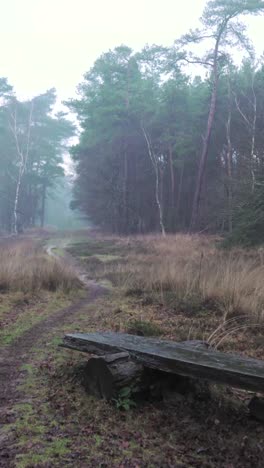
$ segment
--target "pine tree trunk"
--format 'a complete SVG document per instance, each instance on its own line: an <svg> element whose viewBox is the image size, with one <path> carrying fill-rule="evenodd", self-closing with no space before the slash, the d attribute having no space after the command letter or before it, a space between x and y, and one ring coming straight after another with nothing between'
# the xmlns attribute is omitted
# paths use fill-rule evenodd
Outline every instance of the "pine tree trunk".
<svg viewBox="0 0 264 468"><path fill-rule="evenodd" d="M182 190L183 184L184 170L185 168L184 163L183 163L181 168L179 184L177 196L176 209L176 217L178 220L180 207L181 201Z"/></svg>
<svg viewBox="0 0 264 468"><path fill-rule="evenodd" d="M228 207L228 227L229 233L232 233L233 225L233 214L232 216L233 208L233 196L232 165L232 155L231 132L231 119L232 115L231 90L230 79L228 84L229 96L229 108L227 124L226 128L227 142L227 151L226 155L227 171L227 180L228 178L227 185Z"/></svg>
<svg viewBox="0 0 264 468"><path fill-rule="evenodd" d="M174 222L175 214L177 213L174 212L175 198L175 178L173 162L172 148L170 144L169 149L169 158L170 178L170 224L172 229L174 226Z"/></svg>
<svg viewBox="0 0 264 468"><path fill-rule="evenodd" d="M254 77L253 75L252 81L253 105L253 109L254 115L253 113L252 132L251 146L250 163L251 167L252 187L252 193L253 191L254 193L256 180L255 179L254 164L255 148L256 130L257 110L257 100L254 88Z"/></svg>
<svg viewBox="0 0 264 468"><path fill-rule="evenodd" d="M43 228L45 223L45 216L46 198L46 183L44 183L43 186L42 191L41 208L41 215L40 222L41 228Z"/></svg>
<svg viewBox="0 0 264 468"><path fill-rule="evenodd" d="M205 171L208 155L209 146L214 119L215 115L218 86L218 56L220 40L226 25L224 23L219 31L215 46L214 52L213 65L213 87L211 97L210 106L205 137L204 136L202 152L200 160L197 179L196 183L196 187L194 195L191 220L190 225L190 232L194 231L197 225L202 187Z"/></svg>
<svg viewBox="0 0 264 468"><path fill-rule="evenodd" d="M123 234L127 234L129 232L128 219L128 186L127 188L128 180L128 162L127 151L125 148L124 154L123 183L123 219L121 225L122 223L123 229L122 227Z"/></svg>

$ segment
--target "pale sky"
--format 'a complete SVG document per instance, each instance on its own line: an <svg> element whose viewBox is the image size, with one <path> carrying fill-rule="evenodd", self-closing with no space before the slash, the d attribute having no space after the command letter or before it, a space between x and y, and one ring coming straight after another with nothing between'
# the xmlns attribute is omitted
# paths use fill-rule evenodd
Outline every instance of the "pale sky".
<svg viewBox="0 0 264 468"><path fill-rule="evenodd" d="M73 96L77 85L82 79L83 74L89 69L100 54L123 43L137 50L141 48L147 43L152 44L171 45L176 38L188 31L189 28L197 26L206 0L0 0L0 77L6 76L15 89L20 98L30 97L53 87L57 89L59 99L63 100ZM249 34L259 54L264 50L264 17L249 19Z"/></svg>

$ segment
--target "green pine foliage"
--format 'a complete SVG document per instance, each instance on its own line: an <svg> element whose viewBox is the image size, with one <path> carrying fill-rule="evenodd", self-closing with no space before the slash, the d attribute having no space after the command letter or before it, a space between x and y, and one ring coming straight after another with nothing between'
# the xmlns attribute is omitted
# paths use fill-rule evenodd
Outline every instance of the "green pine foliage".
<svg viewBox="0 0 264 468"><path fill-rule="evenodd" d="M146 129L158 162L160 198L167 232L188 231L205 122L207 118L211 87L210 77L189 79L177 65L172 68L170 50L154 46L135 54L130 48L121 47L102 55L88 73L80 87L80 99L69 103L70 108L76 112L83 129L79 144L72 148L72 156L76 163L77 176L74 185L74 200L71 207L80 209L94 224L112 232L123 234L159 231L158 209L155 200L155 175L142 130L142 125ZM262 160L264 156L263 122L264 114L264 68L261 62L257 67L253 59L246 59L239 68L231 63L221 72L218 88L217 109L210 144L204 184L201 199L198 228L204 232L218 232L225 234L231 226L239 225L238 218L244 198L251 197L253 179L264 176ZM228 170L228 154L227 123L230 116L230 123L230 174ZM257 103L254 114L254 98Z"/></svg>
<svg viewBox="0 0 264 468"><path fill-rule="evenodd" d="M106 231L124 235L163 231L169 232L188 231L191 226L202 232L229 234L239 242L247 245L260 242L262 225L262 192L256 181L264 180L264 66L263 57L256 61L245 23L240 22L245 16L264 12L264 0L209 0L206 6L198 28L190 31L175 42L172 47L149 45L136 52L126 45L121 45L101 55L87 72L78 87L78 97L66 103L77 118L81 130L78 144L70 148L75 172L71 208L79 210L85 219ZM46 217L46 201L63 176L62 161L67 141L75 133L66 115L53 113L56 100L55 90L50 90L28 101L20 102L5 79L0 79L0 229L9 231L38 224L44 225ZM244 59L238 67L231 59L236 48L243 50ZM205 68L200 76L193 76L194 65Z"/></svg>
<svg viewBox="0 0 264 468"><path fill-rule="evenodd" d="M225 246L241 245L247 247L264 244L264 183L263 181L257 185L255 189L247 198L237 210L234 217L234 227L233 231L226 239L224 243Z"/></svg>

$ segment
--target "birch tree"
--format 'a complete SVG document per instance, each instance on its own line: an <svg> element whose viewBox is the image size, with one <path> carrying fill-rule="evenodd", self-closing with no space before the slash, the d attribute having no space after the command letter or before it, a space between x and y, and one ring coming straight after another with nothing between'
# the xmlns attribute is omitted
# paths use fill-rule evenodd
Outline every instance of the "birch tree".
<svg viewBox="0 0 264 468"><path fill-rule="evenodd" d="M33 103L32 101L25 107L29 107L28 112L28 116L26 120L26 127L24 132L21 128L21 122L19 122L18 109L18 103L15 99L10 112L9 127L14 139L15 146L16 150L17 159L18 173L16 183L13 216L13 230L14 234L18 234L19 230L21 229L19 221L19 213L18 209L20 198L21 185L24 174L26 170L29 155L31 139L31 132L33 112Z"/></svg>
<svg viewBox="0 0 264 468"><path fill-rule="evenodd" d="M249 167L251 178L251 189L254 193L256 182L255 170L256 158L255 150L256 138L256 129L258 105L257 100L255 89L255 78L257 69L257 65L256 65L253 60L251 64L250 62L244 64L244 72L249 73L249 83L250 81L249 91L242 97L246 102L247 106L247 110L244 110L238 95L239 92L233 91L235 102L236 108L240 115L243 121L250 138L250 146Z"/></svg>
<svg viewBox="0 0 264 468"><path fill-rule="evenodd" d="M163 218L162 194L162 193L160 189L160 163L162 163L161 159L154 150L151 141L150 137L145 129L143 125L142 126L142 131L147 145L149 157L155 172L155 198L158 209L159 217L159 222L161 230L162 235L166 237L166 235Z"/></svg>

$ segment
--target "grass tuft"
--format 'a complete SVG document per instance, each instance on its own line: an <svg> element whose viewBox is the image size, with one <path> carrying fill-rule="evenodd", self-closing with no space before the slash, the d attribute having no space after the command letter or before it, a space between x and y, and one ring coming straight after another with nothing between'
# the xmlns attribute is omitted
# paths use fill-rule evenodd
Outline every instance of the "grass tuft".
<svg viewBox="0 0 264 468"><path fill-rule="evenodd" d="M10 291L21 291L27 293L43 290L53 291L61 290L67 292L81 285L72 269L56 259L48 256L38 243L30 239L24 240L10 241L0 246L0 292L3 293Z"/></svg>
<svg viewBox="0 0 264 468"><path fill-rule="evenodd" d="M135 335L148 337L155 336L159 336L163 334L163 331L158 325L153 322L141 320L133 320L128 323L127 328L127 333Z"/></svg>

